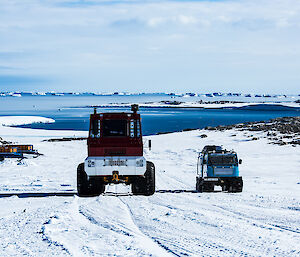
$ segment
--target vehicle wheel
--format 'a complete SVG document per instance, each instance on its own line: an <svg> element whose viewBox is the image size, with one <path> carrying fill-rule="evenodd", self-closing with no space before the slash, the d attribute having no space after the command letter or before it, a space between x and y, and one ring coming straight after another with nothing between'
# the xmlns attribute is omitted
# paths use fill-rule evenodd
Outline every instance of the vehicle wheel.
<svg viewBox="0 0 300 257"><path fill-rule="evenodd" d="M196 191L201 192L202 194L203 190L203 183L198 179L200 178L196 178Z"/></svg>
<svg viewBox="0 0 300 257"><path fill-rule="evenodd" d="M214 192L214 184L210 183L204 183L203 186L203 192Z"/></svg>
<svg viewBox="0 0 300 257"><path fill-rule="evenodd" d="M154 194L155 192L155 167L153 163L147 161L147 168L145 176L145 183L146 181L145 190L145 195L149 196Z"/></svg>
<svg viewBox="0 0 300 257"><path fill-rule="evenodd" d="M198 187L198 191L201 193L205 192L204 191L204 186L203 185L199 185Z"/></svg>
<svg viewBox="0 0 300 257"><path fill-rule="evenodd" d="M155 167L153 163L151 162L147 162L147 169L145 175L145 177L140 177L136 178L134 182L132 184L132 193L135 195L144 195L149 196L154 194L155 192Z"/></svg>
<svg viewBox="0 0 300 257"><path fill-rule="evenodd" d="M103 194L105 191L105 184L101 181L97 179L95 179L90 181L90 186L93 192L93 195L98 196L101 194Z"/></svg>
<svg viewBox="0 0 300 257"><path fill-rule="evenodd" d="M82 197L86 197L93 196L97 195L94 187L90 185L89 181L87 180L87 176L84 170L84 163L82 163L78 165L77 172L77 188L78 196Z"/></svg>
<svg viewBox="0 0 300 257"><path fill-rule="evenodd" d="M232 193L233 192L234 193L238 193L242 192L242 186L238 185L234 185Z"/></svg>
<svg viewBox="0 0 300 257"><path fill-rule="evenodd" d="M242 192L243 188L243 181L241 177L238 181L237 186L237 191L235 192Z"/></svg>
<svg viewBox="0 0 300 257"><path fill-rule="evenodd" d="M229 185L228 192L237 193L238 193L242 192L243 186L243 182L242 178L239 178L231 184Z"/></svg>
<svg viewBox="0 0 300 257"><path fill-rule="evenodd" d="M242 191L242 187L237 187L235 191L237 193L243 192Z"/></svg>
<svg viewBox="0 0 300 257"><path fill-rule="evenodd" d="M132 184L132 193L135 195L143 195L145 190L145 178L141 177L137 177L139 178L136 178Z"/></svg>
<svg viewBox="0 0 300 257"><path fill-rule="evenodd" d="M231 184L230 186L229 184L228 192L230 193L234 193L238 192L238 190L235 184Z"/></svg>

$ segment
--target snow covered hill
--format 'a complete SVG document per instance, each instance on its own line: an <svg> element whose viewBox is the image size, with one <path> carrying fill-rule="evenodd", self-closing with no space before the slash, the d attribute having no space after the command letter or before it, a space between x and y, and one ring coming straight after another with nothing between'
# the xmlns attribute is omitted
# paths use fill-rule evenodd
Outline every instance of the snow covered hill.
<svg viewBox="0 0 300 257"><path fill-rule="evenodd" d="M0 118L0 125L5 126L12 126L29 124L36 123L54 123L55 121L54 119L36 116L3 116L1 117Z"/></svg>
<svg viewBox="0 0 300 257"><path fill-rule="evenodd" d="M31 143L44 155L34 159L26 159L21 162L7 159L0 164L0 221L0 256L152 256L300 256L300 157L299 146L286 145L282 146L271 144L265 136L266 132L257 131L247 132L234 129L223 131L212 131L200 130L152 136L152 151L146 150L146 157L154 162L156 169L156 193L151 197L129 195L130 188L125 186L109 186L103 196L88 198L80 198L76 196L76 167L87 156L86 141L44 142L42 140L58 137L86 137L88 132L33 130L0 126L0 135L4 140L22 143ZM221 144L228 149L235 149L243 162L240 168L244 181L244 191L238 194L218 192L214 193L195 193L195 177L197 154L206 144ZM21 192L34 192L38 193L55 192L71 193L71 196L20 197L4 197L4 193L19 193ZM250 134L259 140L251 140Z"/></svg>

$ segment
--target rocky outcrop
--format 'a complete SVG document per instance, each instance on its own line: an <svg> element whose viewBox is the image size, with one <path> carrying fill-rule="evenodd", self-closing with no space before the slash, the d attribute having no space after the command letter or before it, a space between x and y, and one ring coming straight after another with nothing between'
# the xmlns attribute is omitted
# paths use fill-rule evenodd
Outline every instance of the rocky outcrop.
<svg viewBox="0 0 300 257"><path fill-rule="evenodd" d="M272 119L268 121L254 122L250 122L239 124L223 126L211 127L206 127L207 130L214 130L223 131L227 130L236 129L240 131L254 131L252 132L259 131L266 132L266 136L272 143L280 145L292 144L293 145L300 145L300 117L282 117L278 118ZM259 138L253 137L253 140L257 140Z"/></svg>

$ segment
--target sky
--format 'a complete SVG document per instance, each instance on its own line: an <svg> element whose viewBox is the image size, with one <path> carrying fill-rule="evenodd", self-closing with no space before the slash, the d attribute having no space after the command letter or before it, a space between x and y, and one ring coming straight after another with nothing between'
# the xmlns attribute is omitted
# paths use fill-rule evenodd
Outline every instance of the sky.
<svg viewBox="0 0 300 257"><path fill-rule="evenodd" d="M184 0L44 0L0 0L0 91L17 91L112 92L118 91L133 92L226 92L296 94L300 94L300 0L220 0L208 1L194 0L190 1Z"/></svg>

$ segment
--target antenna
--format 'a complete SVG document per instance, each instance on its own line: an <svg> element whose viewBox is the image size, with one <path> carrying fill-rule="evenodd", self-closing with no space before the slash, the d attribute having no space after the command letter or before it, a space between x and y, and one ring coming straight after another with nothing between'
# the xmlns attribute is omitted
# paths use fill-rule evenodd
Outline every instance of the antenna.
<svg viewBox="0 0 300 257"><path fill-rule="evenodd" d="M95 116L97 113L97 109L98 108L94 107L94 112Z"/></svg>

